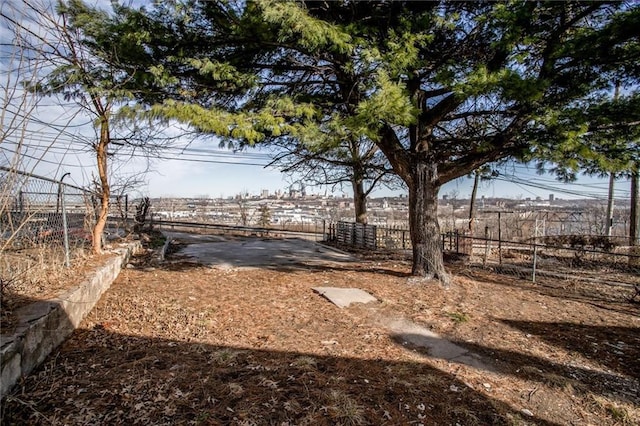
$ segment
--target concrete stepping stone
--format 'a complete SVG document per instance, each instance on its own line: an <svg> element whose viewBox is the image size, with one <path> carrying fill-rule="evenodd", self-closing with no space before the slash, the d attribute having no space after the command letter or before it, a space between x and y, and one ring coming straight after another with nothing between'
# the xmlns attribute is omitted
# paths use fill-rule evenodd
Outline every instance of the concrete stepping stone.
<svg viewBox="0 0 640 426"><path fill-rule="evenodd" d="M482 357L475 353L446 339L430 330L405 318L399 318L379 317L377 323L388 329L394 339L402 345L407 345L411 347L424 349L428 356L489 371L494 371L491 367L483 361ZM375 297L361 289L353 288L321 287L315 287L311 289L340 308L345 308L354 303L369 303L378 301Z"/></svg>
<svg viewBox="0 0 640 426"><path fill-rule="evenodd" d="M319 294L340 308L345 308L354 303L364 303L364 304L378 301L374 296L360 289L354 288L319 287L315 287L311 289Z"/></svg>
<svg viewBox="0 0 640 426"><path fill-rule="evenodd" d="M393 337L402 344L406 344L420 348L424 348L430 357L442 359L451 362L458 363L485 370L491 371L492 369L482 361L480 356L444 338L430 330L407 319L406 318L386 320L384 325L393 333Z"/></svg>

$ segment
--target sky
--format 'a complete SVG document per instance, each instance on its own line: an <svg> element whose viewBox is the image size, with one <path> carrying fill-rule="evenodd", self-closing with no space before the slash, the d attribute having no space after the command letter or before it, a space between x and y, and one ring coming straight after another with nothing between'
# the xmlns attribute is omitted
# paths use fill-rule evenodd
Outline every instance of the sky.
<svg viewBox="0 0 640 426"><path fill-rule="evenodd" d="M262 166L268 163L268 152L250 148L246 152L236 153L221 150L214 141L191 143L186 151L170 150L159 153L160 159L126 155L122 158L110 157L115 190L119 191L123 181L134 179L138 182L126 188L124 192L137 196L189 198L193 197L226 198L242 193L257 195L267 189L271 195L278 190L286 192L292 184L298 189L297 177L285 175L276 169ZM68 172L67 182L80 186L89 186L96 175L95 159L85 143L67 136L52 141L53 130L40 129L41 133L33 132L23 140L22 156L17 168L25 171L55 179ZM547 199L552 192L557 199L586 198L603 201L607 198L608 180L582 176L573 184L565 184L556 180L552 174L539 175L533 166L511 164L501 168L498 178L480 184L478 196L521 199ZM446 195L450 198L469 199L474 181L470 178L465 177L444 185L440 192L440 198ZM348 185L341 187L315 187L306 185L307 192L323 195L350 196L352 192ZM11 151L17 146L9 138L0 145L0 164L4 165L16 153ZM615 198L629 200L629 181L623 178L617 180L615 186ZM396 196L407 193L405 189L390 189L381 187L373 192L372 197Z"/></svg>
<svg viewBox="0 0 640 426"><path fill-rule="evenodd" d="M160 152L157 158L149 158L140 153L123 152L110 157L112 180L116 194L121 191L137 196L190 198L195 197L226 198L242 193L257 195L267 189L271 195L278 190L286 192L293 183L296 189L299 177L286 175L274 168L264 167L270 160L268 151L252 148L238 153L222 150L216 140L193 141L185 148L175 148ZM18 169L57 180L65 173L70 173L65 181L80 186L90 186L96 175L96 162L87 143L95 138L89 119L81 114L76 114L71 107L63 111L53 102L39 106L24 126L28 131L15 133L4 138L0 146L0 165L13 165ZM539 175L533 166L509 164L502 167L497 178L480 184L478 197L526 199L547 199L552 192L557 199L587 198L602 201L607 199L608 179L580 176L576 184L565 184L556 180L552 174ZM469 199L473 184L472 179L465 177L444 185L440 192L440 197ZM306 185L307 193L342 195L350 196L352 192L348 185L341 187L314 187ZM629 182L623 178L615 183L615 198L626 200L630 199ZM398 196L407 190L380 187L372 193L372 197ZM16 149L21 142L21 158L16 162ZM66 128L60 134L60 129L47 123L59 123ZM121 189L123 184L132 180L137 182ZM175 129L172 134L180 134L181 129ZM121 150L120 146L113 146L114 150ZM187 142L177 141L183 145Z"/></svg>
<svg viewBox="0 0 640 426"><path fill-rule="evenodd" d="M245 192L255 196L265 189L272 193L277 190L286 191L295 179L271 168L245 165L215 164L196 164L174 160L159 160L154 168L147 176L146 191L153 197L163 196L192 197L206 195L213 197L226 197ZM570 199L581 198L606 199L608 190L608 180L581 176L576 184L564 184L557 181L551 174L538 175L534 168L523 165L512 165L503 172L505 176L499 176L500 180L481 182L477 196L527 199L539 197L547 200L550 193L554 193L555 198ZM440 190L440 197L446 195L450 198L466 199L470 197L474 180L465 177L447 184ZM351 190L347 185L343 187L307 187L307 192L320 194L351 195ZM615 185L615 198L629 199L629 183L627 179L618 179ZM380 186L371 196L376 197L406 194L406 190L402 189L391 190ZM508 179L516 182L508 182L501 179Z"/></svg>
<svg viewBox="0 0 640 426"><path fill-rule="evenodd" d="M0 88L14 88L14 91L0 90L0 125L4 133L0 142L0 165L14 167L24 171L55 179L66 173L70 173L66 181L81 186L89 186L95 178L95 160L88 146L96 136L91 123L92 117L81 111L71 102L50 98L35 100L14 84L22 77L14 70L25 70L17 57L11 56L9 51L0 49ZM229 197L240 193L259 194L263 189L273 193L277 190L286 191L297 178L263 166L270 161L267 152L249 148L246 152L236 153L221 150L215 140L193 142L184 150L175 149L159 153L159 158L150 160L138 152L122 152L127 149L114 145L114 155L110 157L112 175L119 177L111 182L116 189L128 183L123 191L137 196L166 197ZM478 196L515 198L548 199L550 193L562 199L587 198L606 201L608 180L581 176L575 185L560 184L552 175L538 175L532 166L510 164L503 168L498 179L481 183ZM440 196L463 199L469 198L473 183L470 178L462 178L447 184L441 189ZM342 195L352 195L348 185L341 187L306 187L308 193ZM629 181L622 179L615 184L615 198L629 199ZM392 190L381 187L371 195L377 197L406 194L406 190ZM0 45L9 46L13 35L0 25ZM181 128L173 128L167 133L175 137L185 130ZM181 139L176 142L185 146L186 142ZM16 155L20 146L20 157Z"/></svg>

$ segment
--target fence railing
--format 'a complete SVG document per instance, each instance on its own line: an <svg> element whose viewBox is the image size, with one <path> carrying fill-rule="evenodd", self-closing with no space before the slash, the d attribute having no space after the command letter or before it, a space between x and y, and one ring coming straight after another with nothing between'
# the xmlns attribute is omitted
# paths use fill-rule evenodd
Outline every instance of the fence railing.
<svg viewBox="0 0 640 426"><path fill-rule="evenodd" d="M535 281L539 276L549 276L566 279L586 279L604 283L628 285L632 286L640 285L640 251L637 247L625 245L606 245L606 250L600 247L553 244L548 243L542 238L525 241L498 240L490 238L465 236L460 238L470 241L466 245L467 250L460 253L468 255L471 263Z"/></svg>
<svg viewBox="0 0 640 426"><path fill-rule="evenodd" d="M313 227L319 231L310 230L308 231L299 230L296 226L290 228L249 226L232 225L192 221L160 220L156 218L152 218L150 225L159 230L168 231L199 232L210 232L224 234L230 234L248 236L258 236L265 237L269 236L282 237L297 237L317 241L324 240L326 234L322 232L322 227Z"/></svg>
<svg viewBox="0 0 640 426"><path fill-rule="evenodd" d="M522 241L493 238L487 227L483 236L473 236L466 230L450 231L442 234L442 250L466 256L470 264L512 274L534 281L541 275L567 279L576 279L595 280L600 282L633 286L640 285L640 247L624 245L621 239L585 235L571 236L535 237ZM410 250L411 245L409 230L343 222L328 225L328 240L345 245L365 249Z"/></svg>
<svg viewBox="0 0 640 426"><path fill-rule="evenodd" d="M327 240L340 244L358 248L369 249L408 250L412 249L410 233L408 229L365 224L341 221L328 224L327 229L328 229ZM467 252L470 242L463 237L468 235L468 233L456 230L448 232L442 233L442 249L448 251Z"/></svg>

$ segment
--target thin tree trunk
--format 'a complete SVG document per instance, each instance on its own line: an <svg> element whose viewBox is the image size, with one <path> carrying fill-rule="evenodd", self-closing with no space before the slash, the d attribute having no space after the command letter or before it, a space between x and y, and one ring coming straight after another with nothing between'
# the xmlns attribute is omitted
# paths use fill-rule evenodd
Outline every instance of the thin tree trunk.
<svg viewBox="0 0 640 426"><path fill-rule="evenodd" d="M445 285L449 285L449 277L444 267L442 252L440 230L437 215L439 185L437 183L437 166L417 161L412 166L413 181L409 188L409 211L410 231L413 250L413 264L412 275L428 278L437 278Z"/></svg>
<svg viewBox="0 0 640 426"><path fill-rule="evenodd" d="M100 205L98 214L96 224L93 230L93 252L99 255L102 251L102 237L106 223L109 209L110 187L108 180L107 159L107 147L110 140L108 119L102 116L100 127L100 139L96 151L97 164L100 183Z"/></svg>
<svg viewBox="0 0 640 426"><path fill-rule="evenodd" d="M366 194L364 190L364 184L361 179L353 178L352 181L354 203L355 213L355 218L357 223L367 224L367 217Z"/></svg>

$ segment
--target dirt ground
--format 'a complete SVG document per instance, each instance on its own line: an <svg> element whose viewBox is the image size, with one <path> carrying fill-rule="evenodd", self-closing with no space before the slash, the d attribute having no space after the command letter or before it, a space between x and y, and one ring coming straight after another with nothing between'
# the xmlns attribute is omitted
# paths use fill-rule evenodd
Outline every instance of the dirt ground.
<svg viewBox="0 0 640 426"><path fill-rule="evenodd" d="M272 268L212 268L182 258L179 251L160 264L153 263L154 254L140 255L120 276L76 332L2 402L2 424L43 424L352 425L635 425L640 423L640 304L630 301L632 289L542 278L536 283L452 263L453 284L448 290L435 283L409 280L410 264L403 258L382 254L361 256L354 262L328 266L299 266ZM383 323L390 318L405 318L426 327L478 355L484 364L483 369L435 358L390 332ZM374 295L380 302L339 309L311 290L316 286L357 287Z"/></svg>

